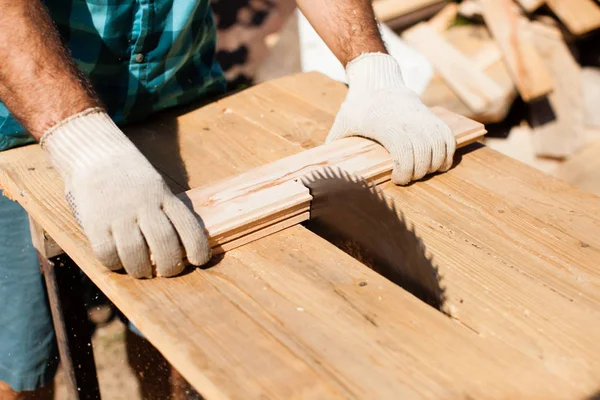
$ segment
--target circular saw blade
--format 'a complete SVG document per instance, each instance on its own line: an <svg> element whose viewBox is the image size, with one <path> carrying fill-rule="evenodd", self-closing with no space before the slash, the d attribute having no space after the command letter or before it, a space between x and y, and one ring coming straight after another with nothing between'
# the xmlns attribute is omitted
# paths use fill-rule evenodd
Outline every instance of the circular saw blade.
<svg viewBox="0 0 600 400"><path fill-rule="evenodd" d="M313 199L311 205L310 220L304 224L309 229L342 249L377 272L437 309L442 309L444 300L444 292L440 284L438 270L427 255L423 242L408 225L403 215L397 211L395 205L373 184L338 169L325 168L302 178L303 184L308 188Z"/></svg>

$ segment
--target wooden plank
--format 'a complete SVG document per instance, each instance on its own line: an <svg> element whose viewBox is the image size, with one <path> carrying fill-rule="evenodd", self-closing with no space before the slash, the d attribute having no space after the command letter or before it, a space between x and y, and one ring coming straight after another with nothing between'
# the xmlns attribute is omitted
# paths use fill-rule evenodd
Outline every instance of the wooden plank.
<svg viewBox="0 0 600 400"><path fill-rule="evenodd" d="M505 95L501 101L479 113L474 113L458 98L441 77L435 75L421 97L424 103L430 106L438 105L460 114L484 123L501 122L506 116L517 94L514 84L508 71L502 60L502 55L498 46L491 38L485 26L479 25L469 25L467 26L453 26L444 33L446 40L467 57L473 66L483 71L499 85L501 86Z"/></svg>
<svg viewBox="0 0 600 400"><path fill-rule="evenodd" d="M546 0L546 3L567 27L572 34L577 35L582 35L600 27L600 6L593 0Z"/></svg>
<svg viewBox="0 0 600 400"><path fill-rule="evenodd" d="M498 62L502 60L502 54L499 48L495 42L486 42L470 59L474 66L480 70L484 70L488 68Z"/></svg>
<svg viewBox="0 0 600 400"><path fill-rule="evenodd" d="M482 20L483 14L483 7L481 4L481 0L462 0L459 5L459 14L467 18L474 19L479 21ZM513 12L519 15L523 15L523 8L514 2L510 2L510 6Z"/></svg>
<svg viewBox="0 0 600 400"><path fill-rule="evenodd" d="M401 17L417 10L443 2L443 0L378 0L373 2L373 7L376 18L380 21L384 22Z"/></svg>
<svg viewBox="0 0 600 400"><path fill-rule="evenodd" d="M518 14L514 12L511 6L512 2L508 0L480 0L484 13L484 19L488 28L504 54L504 59L519 92L524 101L529 102L537 99L551 92L553 87L552 77L530 40L523 32L522 25L527 22L523 19L519 18Z"/></svg>
<svg viewBox="0 0 600 400"><path fill-rule="evenodd" d="M388 183L383 190L389 195L402 194L402 203L396 204L405 214L410 213L418 226L431 231L430 236L421 231L426 244L432 251L435 259L444 258L448 270L441 267L443 281L455 289L455 297L449 304L454 317L481 334L493 335L530 354L537 354L552 370L571 377L576 386L596 394L598 378L586 355L588 348L586 342L595 335L588 323L588 311L598 312L600 272L593 260L600 259L600 235L588 233L600 230L600 199L576 190L572 187L491 151L482 149L467 155L465 161L455 169L434 179L401 188ZM579 308L563 322L564 315L558 308ZM432 186L440 191L428 201L423 202L424 190L431 194ZM482 229L486 233L481 236L477 232L483 217L491 223ZM439 207L447 199L457 200L445 210ZM486 268L499 269L492 279ZM560 367L554 363L558 356L565 363ZM474 296L468 305L465 297L469 292ZM465 259L478 260L469 267ZM599 348L595 345L593 354L599 354ZM494 317L499 312L507 319ZM465 236L456 231L460 225ZM440 184L454 182L440 189ZM307 93L309 102L315 95ZM459 181L454 180L455 173L460 175ZM469 280L480 273L480 279ZM571 339L573 347L564 344ZM499 296L486 297L494 292Z"/></svg>
<svg viewBox="0 0 600 400"><path fill-rule="evenodd" d="M6 191L21 202L84 271L207 399L244 398L533 398L588 398L600 389L597 344L591 343L599 320L594 300L593 264L581 273L583 260L594 260L600 248L597 198L540 175L484 149L466 152L455 169L397 191L406 194L399 208L409 210L416 229L443 270L443 282L451 296L451 319L443 316L298 225L227 253L206 269L196 269L174 279L134 280L123 274L111 273L96 262L82 233L68 210L59 178L37 145L0 153L0 182ZM162 167L178 174L172 179L184 187L191 180L206 184L239 173L239 169L282 158L276 151L269 156L269 143L288 153L304 151L299 144L307 139L300 128L307 117L289 112L287 129L265 117L260 126L236 113L226 100L182 116L166 126L177 126L176 135L160 135L161 123L155 122L129 131L147 152L151 147L175 149L169 161L186 166L187 177L161 157ZM318 74L304 74L286 90L274 82L270 89L279 88L275 102L284 103L287 96L310 104L324 96ZM248 130L253 144L264 147L255 154L268 160L256 160L252 152L240 148ZM336 116L328 112L329 118L310 140L316 142ZM336 84L326 98L344 98L345 88ZM188 141L202 143L191 152L180 146ZM225 139L231 147L231 157L220 150ZM235 96L252 96L258 87ZM566 298L580 288L583 296ZM590 345L585 355L580 348ZM339 104L326 107L333 111Z"/></svg>
<svg viewBox="0 0 600 400"><path fill-rule="evenodd" d="M517 1L526 12L531 13L543 5L546 1L547 0L517 0Z"/></svg>
<svg viewBox="0 0 600 400"><path fill-rule="evenodd" d="M299 179L323 168L340 169L357 176L380 183L390 179L393 165L388 153L381 145L366 139L353 137L343 139L302 152L221 181L185 192L179 197L202 218L215 254L232 249L309 219L311 197L308 190ZM458 149L482 138L485 133L483 125L438 108L433 111L450 126L456 137Z"/></svg>
<svg viewBox="0 0 600 400"><path fill-rule="evenodd" d="M548 95L538 101L530 103L530 113L533 132L532 136L535 155L560 159L567 157L579 149L584 143L583 120L583 97L581 81L581 68L564 41L561 31L534 21L529 26L533 42L547 68L551 74L554 90Z"/></svg>
<svg viewBox="0 0 600 400"><path fill-rule="evenodd" d="M448 3L444 8L428 21L429 26L431 26L436 32L440 34L447 30L454 22L457 16L458 12L458 3Z"/></svg>
<svg viewBox="0 0 600 400"><path fill-rule="evenodd" d="M479 0L464 0L460 2L458 11L461 16L472 19L482 17L483 11Z"/></svg>
<svg viewBox="0 0 600 400"><path fill-rule="evenodd" d="M574 392L560 377L551 377L533 358L523 358L518 352L491 338L483 338L454 323L301 227L295 227L230 252L215 266L205 271L197 270L174 279L135 280L106 270L92 256L81 231L70 217L55 172L45 167L47 160L36 145L10 155L10 167L2 165L4 189L15 192L30 213L42 216L42 223L69 254L145 335L193 385L206 399L271 397L276 398L361 398L372 395L382 398L397 398L399 393L409 397L455 397L462 392L476 397L501 398L507 395L521 396L566 394ZM517 383L526 378L528 386Z"/></svg>
<svg viewBox="0 0 600 400"><path fill-rule="evenodd" d="M419 222L424 243L431 247L434 258L438 260L441 276L454 283L447 291L450 307L458 318L477 332L495 336L533 356L543 357L549 368L577 382L577 386L592 388L597 385L597 374L590 369L596 362L588 358L587 353L600 354L600 345L591 343L593 335L589 329L589 313L598 313L600 274L595 262L600 256L598 244L588 245L588 235L583 232L583 225L567 231L545 222L557 217L544 211L511 201L503 193L507 190L520 191L512 198L523 198L534 194L542 196L533 180L540 180L551 187L550 179L518 162L503 159L502 163L493 165L494 170L509 170L518 175L516 179L490 180L489 171L476 170L489 162L492 151L484 149L459 166L446 179L433 181L429 201L414 204L415 187L405 190L386 184L383 190L409 218ZM449 249L456 239L466 242L461 255ZM598 229L600 207L596 204L589 212L597 217L593 225ZM477 253L481 257L479 262L468 267L462 260L474 258ZM561 217L568 218L570 212L548 207ZM564 200L584 195L571 190ZM560 367L553 362L560 357L565 363ZM482 231L474 232L474 219ZM523 173L524 168L534 178L530 180ZM472 290L478 285L486 287L484 291ZM480 179L483 174L487 175L489 184ZM458 186L466 190L457 192ZM499 219L497 213L504 213Z"/></svg>
<svg viewBox="0 0 600 400"><path fill-rule="evenodd" d="M446 83L473 112L480 113L491 105L500 101L504 95L502 88L482 71L475 68L464 55L457 50L425 23L421 23L402 34L404 39L422 53L432 62L438 73L442 76Z"/></svg>
<svg viewBox="0 0 600 400"><path fill-rule="evenodd" d="M492 337L482 336L446 318L301 227L295 227L230 252L215 266L205 271L197 270L175 279L136 280L106 270L92 257L81 232L69 214L54 172L47 168L29 169L31 165L44 166L48 161L35 145L11 159L11 167L2 166L4 188L13 192L17 186L23 190L22 202L31 213L43 215L43 223L53 236L143 333L207 399L268 397L277 398L364 398L370 396L394 399L398 396L428 398L467 396L493 398L543 396L547 398L565 397L582 391L547 371L536 358L528 357Z"/></svg>

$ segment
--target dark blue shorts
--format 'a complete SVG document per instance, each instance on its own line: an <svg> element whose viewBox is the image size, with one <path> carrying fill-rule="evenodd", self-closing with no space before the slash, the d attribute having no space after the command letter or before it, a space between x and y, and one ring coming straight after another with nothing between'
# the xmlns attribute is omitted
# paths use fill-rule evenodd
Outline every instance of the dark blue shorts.
<svg viewBox="0 0 600 400"><path fill-rule="evenodd" d="M58 365L58 351L44 284L36 251L32 246L27 214L19 204L0 195L0 380L6 382L16 391L33 390L52 382Z"/></svg>

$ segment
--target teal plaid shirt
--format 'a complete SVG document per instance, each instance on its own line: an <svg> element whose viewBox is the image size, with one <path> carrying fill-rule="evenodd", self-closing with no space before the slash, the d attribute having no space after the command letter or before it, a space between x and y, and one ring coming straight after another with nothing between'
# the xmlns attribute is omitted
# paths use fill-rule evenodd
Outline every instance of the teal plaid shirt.
<svg viewBox="0 0 600 400"><path fill-rule="evenodd" d="M95 89L116 123L125 123L141 119L159 110L187 103L205 96L224 92L226 83L223 73L215 59L216 30L208 0L43 0L47 7L64 41L78 65L90 79ZM10 114L4 105L0 102L0 151L34 141L26 131Z"/></svg>

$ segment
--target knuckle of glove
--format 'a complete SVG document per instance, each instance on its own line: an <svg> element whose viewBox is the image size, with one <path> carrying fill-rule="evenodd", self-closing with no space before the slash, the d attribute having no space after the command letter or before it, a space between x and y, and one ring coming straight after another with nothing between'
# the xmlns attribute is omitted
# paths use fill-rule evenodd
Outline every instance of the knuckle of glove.
<svg viewBox="0 0 600 400"><path fill-rule="evenodd" d="M113 238L108 229L107 229L105 234L89 233L87 235L89 241L93 252L99 262L107 268L113 271L116 271L122 268L122 265Z"/></svg>

